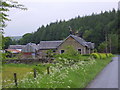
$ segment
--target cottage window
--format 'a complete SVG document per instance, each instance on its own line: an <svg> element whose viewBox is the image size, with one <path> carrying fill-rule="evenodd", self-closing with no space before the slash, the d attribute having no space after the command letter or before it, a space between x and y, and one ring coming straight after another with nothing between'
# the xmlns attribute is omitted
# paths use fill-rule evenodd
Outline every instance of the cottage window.
<svg viewBox="0 0 120 90"><path fill-rule="evenodd" d="M81 55L81 49L78 49L78 51Z"/></svg>
<svg viewBox="0 0 120 90"><path fill-rule="evenodd" d="M64 53L65 50L61 50L61 54Z"/></svg>

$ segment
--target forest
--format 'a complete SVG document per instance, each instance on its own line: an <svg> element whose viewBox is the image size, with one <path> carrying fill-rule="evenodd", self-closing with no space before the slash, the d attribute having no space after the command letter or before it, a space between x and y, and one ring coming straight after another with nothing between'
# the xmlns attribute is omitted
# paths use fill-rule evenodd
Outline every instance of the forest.
<svg viewBox="0 0 120 90"><path fill-rule="evenodd" d="M113 10L102 12L102 10L100 14L97 14L93 13L92 15L88 16L84 16L82 17L78 16L67 21L63 20L62 22L62 20L50 23L45 26L43 25L36 30L35 32L29 33L24 34L20 40L16 41L9 41L12 43L7 43L7 46L5 45L4 44L3 48L7 48L8 45L11 44L26 44L30 42L38 44L40 41L45 40L43 41L56 40L62 40L66 38L70 33L70 29L72 29L73 33L74 34L78 33L78 35L87 41L89 41L95 43L96 52L97 51L102 53L103 52L119 53L118 50L118 49L120 46L118 40L119 39L118 34L120 30L120 26L118 21L120 21L120 11L118 10L113 9ZM6 37L7 39L9 38L7 37ZM5 42L4 39L3 41Z"/></svg>

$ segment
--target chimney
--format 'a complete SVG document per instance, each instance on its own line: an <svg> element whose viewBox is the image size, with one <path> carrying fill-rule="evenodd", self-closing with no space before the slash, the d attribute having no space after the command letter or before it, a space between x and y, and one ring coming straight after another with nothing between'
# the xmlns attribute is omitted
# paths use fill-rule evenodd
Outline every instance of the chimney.
<svg viewBox="0 0 120 90"><path fill-rule="evenodd" d="M69 32L72 36L73 32L71 26L69 26Z"/></svg>
<svg viewBox="0 0 120 90"><path fill-rule="evenodd" d="M78 29L75 33L76 34L74 35L79 37L79 34Z"/></svg>

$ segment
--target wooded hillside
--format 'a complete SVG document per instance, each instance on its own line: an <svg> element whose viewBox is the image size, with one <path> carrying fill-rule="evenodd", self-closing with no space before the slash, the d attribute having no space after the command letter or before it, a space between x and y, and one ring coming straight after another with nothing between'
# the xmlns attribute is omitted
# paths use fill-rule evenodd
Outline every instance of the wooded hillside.
<svg viewBox="0 0 120 90"><path fill-rule="evenodd" d="M112 11L108 11L102 12L99 14L94 14L94 12L91 16L87 16L81 17L79 16L71 19L67 21L57 21L46 26L42 26L37 29L38 30L33 33L28 33L24 35L23 36L21 40L20 38L19 44L26 44L30 42L36 43L37 44L42 40L62 40L68 36L69 34L70 26L75 34L76 31L78 31L79 36L83 38L87 41L93 42L95 43L95 47L97 48L99 52L108 52L117 53L118 49L118 16L120 21L120 17L118 15L119 11L116 11L114 8Z"/></svg>

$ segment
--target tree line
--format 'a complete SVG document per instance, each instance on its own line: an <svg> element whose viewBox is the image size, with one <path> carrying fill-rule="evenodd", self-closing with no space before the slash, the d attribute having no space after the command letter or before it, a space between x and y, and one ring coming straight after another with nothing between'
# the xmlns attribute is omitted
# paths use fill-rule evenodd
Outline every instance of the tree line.
<svg viewBox="0 0 120 90"><path fill-rule="evenodd" d="M16 44L26 44L30 42L38 44L40 41L45 40L43 41L56 40L62 40L66 38L70 33L70 27L75 35L76 31L78 35L87 41L89 41L95 43L95 48L96 48L98 52L107 52L118 53L118 46L120 47L118 40L118 31L120 31L119 26L119 22L118 22L120 19L119 15L120 11L118 10L113 9L113 10L102 12L102 10L100 14L93 14L89 16L84 16L82 17L78 16L67 21L63 20L62 22L61 20L59 21L53 22L45 26L43 25L37 29L38 30L32 33L28 33L24 34L20 40L13 43Z"/></svg>

